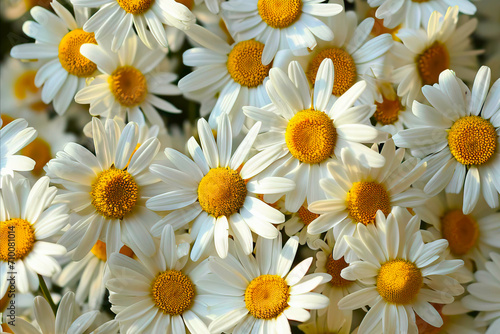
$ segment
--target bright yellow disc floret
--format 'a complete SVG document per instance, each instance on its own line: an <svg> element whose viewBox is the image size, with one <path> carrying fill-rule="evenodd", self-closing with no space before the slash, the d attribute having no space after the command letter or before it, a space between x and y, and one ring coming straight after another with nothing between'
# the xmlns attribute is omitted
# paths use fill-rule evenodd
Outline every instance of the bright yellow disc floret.
<svg viewBox="0 0 500 334"><path fill-rule="evenodd" d="M228 56L227 67L229 73L235 82L239 83L240 85L252 88L261 85L267 76L272 65L263 65L261 60L264 47L264 44L253 40L248 40L240 42L234 46Z"/></svg>
<svg viewBox="0 0 500 334"><path fill-rule="evenodd" d="M281 28L285 28L293 24L299 17L301 13L302 7L302 0L259 0L257 5L259 14L264 22L271 27L277 29Z"/></svg>
<svg viewBox="0 0 500 334"><path fill-rule="evenodd" d="M12 219L0 222L0 260L5 261L3 262L16 261L24 258L32 251L35 241L35 233L34 229L30 223L23 219L17 218L12 218Z"/></svg>
<svg viewBox="0 0 500 334"><path fill-rule="evenodd" d="M156 306L165 313L173 316L182 314L192 306L196 294L195 287L190 278L180 271L174 270L169 270L158 274L152 283L152 297Z"/></svg>
<svg viewBox="0 0 500 334"><path fill-rule="evenodd" d="M124 170L117 169L113 167L107 170L102 171L92 185L92 189L91 194L92 202L98 213L107 218L121 219L133 209L138 199L138 186L131 174Z"/></svg>
<svg viewBox="0 0 500 334"><path fill-rule="evenodd" d="M59 60L63 68L70 74L80 77L90 77L97 69L97 65L85 57L80 52L80 47L84 44L90 43L93 44L98 44L93 33L88 33L81 29L76 29L67 33L62 39L59 45Z"/></svg>
<svg viewBox="0 0 500 334"><path fill-rule="evenodd" d="M110 89L118 102L125 107L133 107L141 104L146 99L148 92L147 80L141 71L131 66L124 66L116 69L108 78Z"/></svg>
<svg viewBox="0 0 500 334"><path fill-rule="evenodd" d="M137 15L142 14L149 10L153 4L154 4L155 0L117 0L117 2L121 8L122 8L128 13Z"/></svg>
<svg viewBox="0 0 500 334"><path fill-rule="evenodd" d="M333 155L337 138L337 132L332 121L326 113L312 109L307 109L296 113L289 121L286 129L285 138L287 146L291 154L300 161L306 163L318 163L322 162Z"/></svg>
<svg viewBox="0 0 500 334"><path fill-rule="evenodd" d="M498 136L493 125L487 120L478 116L467 116L459 119L454 123L448 133L448 142L451 153L455 157L457 161L464 165L480 165L486 163L493 155L497 149Z"/></svg>
<svg viewBox="0 0 500 334"><path fill-rule="evenodd" d="M317 72L323 60L328 58L332 60L334 68L334 84L332 92L334 96L340 96L356 83L357 77L357 72L356 65L351 55L343 49L334 47L334 48L325 49L320 52L312 59L308 65L306 75L310 82L314 85L316 78Z"/></svg>
<svg viewBox="0 0 500 334"><path fill-rule="evenodd" d="M391 209L390 201L388 193L382 185L376 182L370 181L363 181L361 182L354 182L347 195L346 203L349 215L352 219L358 223L362 223L366 225L375 222L375 217L378 210L381 210L386 216L390 213Z"/></svg>
<svg viewBox="0 0 500 334"><path fill-rule="evenodd" d="M198 198L200 205L205 212L215 217L219 217L224 216L228 217L235 213L243 206L247 193L246 183L237 171L227 168L218 167L210 170L201 180L198 187Z"/></svg>
<svg viewBox="0 0 500 334"><path fill-rule="evenodd" d="M416 298L423 284L423 277L421 271L414 263L400 259L396 259L384 263L379 270L376 280L377 291L387 302L395 304L409 304Z"/></svg>
<svg viewBox="0 0 500 334"><path fill-rule="evenodd" d="M247 287L245 291L245 296L244 298L246 306L250 314L256 318L268 320L275 318L282 314L284 310L288 307L289 293L289 287L284 279L277 275L262 275L253 279Z"/></svg>

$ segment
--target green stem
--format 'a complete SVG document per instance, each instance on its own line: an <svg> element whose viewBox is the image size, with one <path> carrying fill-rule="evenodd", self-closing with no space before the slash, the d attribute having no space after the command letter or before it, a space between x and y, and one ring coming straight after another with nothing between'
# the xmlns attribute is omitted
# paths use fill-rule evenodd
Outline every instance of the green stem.
<svg viewBox="0 0 500 334"><path fill-rule="evenodd" d="M45 299L46 299L50 306L54 314L55 315L56 315L57 309L57 307L54 302L52 298L49 290L43 278L39 273L38 276L40 288L40 289Z"/></svg>

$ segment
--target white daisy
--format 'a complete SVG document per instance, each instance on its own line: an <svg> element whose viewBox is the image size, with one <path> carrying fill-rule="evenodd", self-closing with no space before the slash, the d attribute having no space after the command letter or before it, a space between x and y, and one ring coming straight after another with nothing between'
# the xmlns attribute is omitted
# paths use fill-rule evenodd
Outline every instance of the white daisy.
<svg viewBox="0 0 500 334"><path fill-rule="evenodd" d="M421 88L425 85L432 85L438 82L439 74L446 69L450 69L456 72L458 76L472 82L477 66L476 54L481 54L482 50L473 50L469 37L477 26L477 19L472 19L457 27L458 19L458 6L448 8L444 17L438 12L433 12L429 20L429 24L426 30L422 29L401 29L397 35L403 43L396 43L391 51L395 68L393 74L394 79L398 85L397 94L404 99L404 105L409 105L416 99L421 97Z"/></svg>
<svg viewBox="0 0 500 334"><path fill-rule="evenodd" d="M272 225L284 222L285 218L283 214L259 199L255 194L269 194L283 193L296 187L293 181L278 177L260 178L259 173L268 166L269 154L259 154L247 160L252 145L260 128L260 122L254 125L233 154L232 147L233 143L231 127L227 115L220 118L216 141L210 127L204 119L198 120L198 132L200 137L201 149L193 136L188 143L188 149L194 161L175 150L167 148L165 154L172 168L154 163L150 168L151 172L175 189L149 199L146 204L148 208L157 211L172 210L174 211L156 223L151 232L157 237L167 223L177 230L194 220L191 230L191 236L195 240L191 255L192 261L197 261L209 246L214 244L218 255L223 258L227 257L229 233L249 255L253 249L252 231L266 238L276 238L280 232Z"/></svg>
<svg viewBox="0 0 500 334"><path fill-rule="evenodd" d="M393 138L397 146L409 148L413 156L423 158L429 164L423 179L426 183L424 191L432 196L446 188L446 192L455 193L464 192L463 214L472 213L481 193L490 207L494 208L498 206L498 192L500 192L500 157L499 150L500 142L498 133L500 129L500 80L496 81L488 94L491 74L488 67L484 66L477 73L471 93L468 87L451 71L447 70L440 74L438 85L423 87L422 91L431 106L415 102L412 109L415 116L426 124L410 129L401 131Z"/></svg>
<svg viewBox="0 0 500 334"><path fill-rule="evenodd" d="M194 99L202 104L200 113L203 117L207 110L210 114L209 122L212 128L216 128L218 117L223 113L230 115L234 135L239 133L245 118L240 108L249 105L261 107L270 103L264 86L272 65L263 65L261 61L261 55L265 46L261 42L253 40L240 40L230 45L213 33L195 24L186 34L204 48L197 47L187 50L183 55L184 65L196 67L194 71L181 79L178 85L182 92L189 98Z"/></svg>
<svg viewBox="0 0 500 334"><path fill-rule="evenodd" d="M353 253L349 251L344 236L357 236L360 226L374 225L376 215L379 210L387 216L395 206L412 208L424 203L427 197L422 190L410 187L413 183L421 177L427 165L421 163L417 164L417 159L411 158L402 163L405 153L404 149L395 150L394 142L390 138L384 145L381 151L382 156L385 157L386 164L379 168L366 168L357 161L351 150L343 149L341 153L342 160L330 162L328 168L331 178L322 179L319 184L331 198L310 203L309 210L321 216L308 225L309 233L321 233L333 229L336 241L332 257L336 260L344 256L347 262L351 262L355 258ZM373 150L378 151L375 144Z"/></svg>
<svg viewBox="0 0 500 334"><path fill-rule="evenodd" d="M57 198L57 202L66 203L75 214L72 225L58 241L70 250L75 249L72 260L79 260L88 254L99 238L106 243L106 254L118 252L122 242L134 250L138 249L151 256L155 251L153 239L149 232L150 226L159 219L157 215L145 207L146 200L157 193L154 189L157 178L150 174L148 168L159 149L159 141L155 138L150 138L144 142L138 143L139 128L135 122L128 123L122 131L116 122L108 119L104 125L99 119L93 118L93 133L96 156L82 146L74 143L67 144L62 152L49 162L46 167L47 173L52 177L52 182L65 188Z"/></svg>
<svg viewBox="0 0 500 334"><path fill-rule="evenodd" d="M442 193L428 200L424 205L414 208L416 214L423 220L433 226L429 230L435 239L446 239L449 244L449 252L456 258L460 258L464 260L469 270L473 270L475 262L476 267L483 269L489 254L494 251L499 253L500 249L500 227L498 223L500 220L500 213L495 213L496 210L490 209L486 204L481 201L471 213L467 215L463 214L462 208L463 204L462 194L448 194ZM473 264L470 260L474 260Z"/></svg>
<svg viewBox="0 0 500 334"><path fill-rule="evenodd" d="M98 310L101 308L106 290L105 287L105 271L107 267L107 262L106 245L103 241L98 240L91 250L82 260L69 262L53 279L54 283L62 287L68 288L75 291L75 300L80 305L88 303L89 310ZM124 245L120 249L120 253L130 257L134 254L130 248ZM71 256L71 252L67 255Z"/></svg>
<svg viewBox="0 0 500 334"><path fill-rule="evenodd" d="M320 285L325 283L332 279L330 275L323 273L306 274L312 262L312 257L305 259L290 270L298 248L298 237L291 237L282 248L281 234L277 239L271 240L258 237L256 247L255 254L246 254L235 242L231 252L226 259L212 257L208 258L208 265L212 273L204 280L197 282L200 286L211 293L204 298L210 302L209 309L216 317L210 324L209 329L211 333L231 332L236 333L290 333L289 320L304 322L310 318L309 310L325 308L329 302L327 297L311 291Z"/></svg>
<svg viewBox="0 0 500 334"><path fill-rule="evenodd" d="M479 323L485 323L488 327L487 334L492 334L500 332L500 277L498 273L500 270L500 254L492 252L490 253L491 261L486 262L485 269L476 271L475 274L476 283L470 284L467 288L469 295L465 296L462 300L463 305L470 310L476 311L480 311L475 320Z"/></svg>
<svg viewBox="0 0 500 334"><path fill-rule="evenodd" d="M39 329L21 318L16 319L16 326L11 328L15 334L35 334L62 333L83 334L93 324L99 312L97 311L91 311L80 315L80 311L75 303L75 296L73 292L67 292L61 300L58 307L57 312L55 316L48 302L43 297L39 296L35 297L33 305L34 309L35 318L38 325ZM113 320L104 323L89 334L114 334L118 333L118 323Z"/></svg>
<svg viewBox="0 0 500 334"><path fill-rule="evenodd" d="M198 285L198 281L209 273L205 263L197 264L189 261L189 243L176 244L175 234L171 226L166 226L162 233L158 249L154 256L147 256L140 252L136 253L141 263L121 254L113 254L108 262L111 275L106 285L110 292L111 309L116 315L115 319L119 322L121 333L186 333L186 328L192 333L209 333L206 324L206 306L200 298L202 291Z"/></svg>
<svg viewBox="0 0 500 334"><path fill-rule="evenodd" d="M85 31L95 33L97 40L108 36L112 38L111 45L111 49L114 53L122 46L127 36L132 30L132 25L134 26L139 37L145 45L151 48L156 44L166 47L168 46L167 37L163 24L175 27L182 30L188 29L195 21L195 17L187 7L180 3L174 0L81 0L70 0L76 6L99 8L97 12L87 21L83 27ZM147 27L153 36L148 35Z"/></svg>
<svg viewBox="0 0 500 334"><path fill-rule="evenodd" d="M136 35L131 33L126 39L123 46L117 53L112 52L104 42L100 45L84 44L81 48L81 53L86 57L94 62L103 74L96 77L90 85L78 91L75 97L75 101L82 104L90 104L90 113L95 116L102 116L110 118L117 116L143 125L146 117L151 124L164 124L162 119L155 107L163 111L175 113L180 113L181 111L157 95L179 95L180 91L172 82L178 78L175 74L166 72L154 71L166 55L166 50L158 48L151 50L139 41Z"/></svg>
<svg viewBox="0 0 500 334"><path fill-rule="evenodd" d="M344 12L327 22L334 33L333 41L326 42L319 42L317 47L313 51L301 56L295 56L289 51L280 51L275 58L274 66L286 70L292 60L298 61L304 70L310 84L314 85L320 65L324 59L331 59L334 67L334 84L332 90L333 95L339 97L343 94L357 82L361 81L364 74L369 73L381 74L384 67L385 56L395 43L390 34L382 34L370 39L370 32L374 29L374 18L367 18L358 24L356 16L353 12Z"/></svg>
<svg viewBox="0 0 500 334"><path fill-rule="evenodd" d="M47 61L38 70L35 77L35 86L39 87L43 86L41 96L43 102L47 104L53 101L54 110L59 114L64 114L73 100L76 92L85 86L86 78L93 76L97 69L96 65L80 53L80 46L86 43L98 44L93 33L86 32L81 28L88 18L89 11L74 6L75 17L63 6L54 0L51 5L56 14L38 6L31 9L31 14L35 21L28 21L24 23L23 30L27 36L34 38L37 42L17 45L11 49L11 57L25 59L37 59Z"/></svg>
<svg viewBox="0 0 500 334"><path fill-rule="evenodd" d="M23 119L17 119L3 126L3 116L0 120L0 188L2 188L2 184L3 176L6 175L14 176L14 171L31 171L35 166L35 161L28 157L21 155L15 155L24 148L36 138L37 134L36 130L28 125L27 121Z"/></svg>
<svg viewBox="0 0 500 334"><path fill-rule="evenodd" d="M35 160L35 167L28 173L23 173L23 175L29 178L33 183L44 173L43 168L49 160L55 157L55 153L62 149L68 143L76 140L76 136L65 132L67 125L67 118L61 117L49 118L48 113L40 113L27 112L22 113L29 125L34 126L37 131L37 137L29 144L20 150L20 154ZM13 120L18 112L8 112L1 114L3 118L11 116Z"/></svg>
<svg viewBox="0 0 500 334"><path fill-rule="evenodd" d="M396 86L387 78L391 76L383 76L378 77L373 74L368 76L368 74L362 77L367 83L367 92L361 96L360 101L364 104L376 104L376 110L371 119L372 123L376 128L394 135L405 128L412 127L419 124L418 120L411 111L411 106L404 105L404 101L396 94Z"/></svg>
<svg viewBox="0 0 500 334"><path fill-rule="evenodd" d="M10 175L2 176L3 187L0 191L0 238L1 242L0 251L0 296L4 296L9 284L7 278L11 275L15 275L16 289L20 292L36 291L39 285L37 274L50 277L60 270L60 266L53 256L66 254L66 250L63 246L52 243L49 239L60 231L68 222L68 208L64 204L52 204L57 191L56 187L49 187L49 177L41 177L31 188L28 179L13 180ZM15 250L11 251L13 242Z"/></svg>
<svg viewBox="0 0 500 334"><path fill-rule="evenodd" d="M377 326L381 326L383 333L417 333L415 313L429 324L436 327L442 326L443 322L439 312L428 302L446 304L453 302L453 296L461 294L464 290L459 283L448 275L463 265L463 260L444 260L440 255L449 244L443 239L428 243L424 243L419 229L420 223L418 216L413 216L405 209L397 207L387 218L380 210L377 214L376 225L360 225L358 237L345 237L349 246L361 260L353 262L340 274L344 279L358 280L368 287L348 295L341 300L338 305L340 309L356 309L369 305L370 309L362 321L358 333L372 333Z"/></svg>
<svg viewBox="0 0 500 334"><path fill-rule="evenodd" d="M16 118L20 116L21 112L26 109L35 112L42 112L48 110L48 105L43 102L41 98L41 89L35 85L35 76L40 66L40 62L23 62L13 58L7 57L8 58L1 66L1 78L2 84L0 88L1 92L0 106L3 113L8 112L14 112L18 114Z"/></svg>
<svg viewBox="0 0 500 334"><path fill-rule="evenodd" d="M286 1L276 0L230 0L221 4L222 10L222 15L231 34L239 40L255 39L265 45L261 58L264 65L270 64L278 50L290 49L296 54L306 54L317 46L317 39L331 41L334 36L331 29L323 22L319 18L335 16L344 10L341 4L329 4L314 0L290 0Z"/></svg>
<svg viewBox="0 0 500 334"><path fill-rule="evenodd" d="M315 243L321 250L316 253L316 266L315 273L328 273L332 278L330 281L318 288L314 291L321 293L329 298L330 303L325 310L318 311L319 315L325 314L326 318L325 324L329 328L342 328L343 331L348 333L351 327L352 321L352 311L348 310L340 310L337 303L344 297L349 294L357 291L366 286L356 281L346 280L341 275L341 271L349 265L343 257L336 260L332 258L335 240L331 230L326 233L325 240L317 240ZM321 319L318 316L318 321Z"/></svg>
<svg viewBox="0 0 500 334"><path fill-rule="evenodd" d="M274 104L265 108L244 107L245 115L264 124L266 132L258 137L255 146L275 162L267 169L271 176L284 176L295 181L297 186L293 191L286 194L285 207L289 212L296 212L305 201L309 203L324 198L324 192L317 187L320 179L326 176L326 164L340 156L341 149L347 147L365 164L376 168L384 165L384 157L362 144L368 142L372 143L385 140L387 135L368 125L369 118L375 109L367 105L352 107L353 103L359 98L366 86L365 82L357 83L333 103L331 91L334 85L333 64L330 59L325 59L319 68L313 93L311 92L304 71L296 61L289 64L288 77L280 68L273 68L270 72L270 79L265 88ZM265 201L272 202L276 200L264 197Z"/></svg>
<svg viewBox="0 0 500 334"><path fill-rule="evenodd" d="M444 15L449 6L457 6L461 13L468 15L473 15L476 11L476 6L469 0L368 0L368 4L373 7L378 7L375 14L377 18L383 19L386 26L392 28L404 23L406 27L413 29L417 29L421 27L427 27L429 20L433 11L436 11Z"/></svg>

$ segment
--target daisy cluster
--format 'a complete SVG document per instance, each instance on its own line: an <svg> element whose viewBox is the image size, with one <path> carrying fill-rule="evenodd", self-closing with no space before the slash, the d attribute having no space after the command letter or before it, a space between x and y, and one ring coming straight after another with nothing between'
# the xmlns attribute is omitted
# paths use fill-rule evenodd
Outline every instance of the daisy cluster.
<svg viewBox="0 0 500 334"><path fill-rule="evenodd" d="M13 42L1 64L0 183L0 333L31 334L235 333L240 334L325 333L500 334L500 14L498 0L179 0L3 0L1 17L10 30L6 36Z"/></svg>

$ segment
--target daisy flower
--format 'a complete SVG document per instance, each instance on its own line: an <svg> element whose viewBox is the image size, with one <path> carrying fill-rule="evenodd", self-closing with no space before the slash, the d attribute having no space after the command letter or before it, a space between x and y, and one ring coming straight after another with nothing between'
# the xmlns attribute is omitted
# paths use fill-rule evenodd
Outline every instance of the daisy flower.
<svg viewBox="0 0 500 334"><path fill-rule="evenodd" d="M306 55L296 56L291 52L286 50L278 53L272 66L286 70L292 60L298 61L304 70L311 86L315 84L320 64L326 59L332 59L334 70L334 84L332 90L333 95L339 97L346 92L356 83L362 80L362 76L367 73L373 73L380 75L385 66L384 64L385 56L395 43L390 34L383 34L370 39L370 32L374 29L374 18L367 18L358 24L356 16L352 11L340 14L327 23L334 33L333 40L326 42L319 42L317 47Z"/></svg>
<svg viewBox="0 0 500 334"><path fill-rule="evenodd" d="M72 261L65 266L53 279L54 283L62 287L69 288L75 291L75 300L80 305L88 304L89 309L94 310L98 310L101 308L106 290L105 285L105 276L107 265L107 261L106 244L98 239L96 243L92 248L90 252L80 261ZM120 248L120 253L130 257L134 254L130 248L124 245Z"/></svg>
<svg viewBox="0 0 500 334"><path fill-rule="evenodd" d="M11 57L25 59L36 59L45 61L43 66L39 68L35 76L35 86L40 88L43 84L41 96L43 102L49 104L52 100L55 111L60 115L65 113L73 99L77 91L85 86L86 78L93 76L97 69L96 65L80 53L80 46L86 43L98 44L94 35L81 29L88 17L88 11L78 7L74 7L75 17L63 6L54 0L51 5L56 14L38 6L31 9L31 14L35 21L24 22L23 29L26 35L35 39L35 43L27 43L14 46L11 50Z"/></svg>
<svg viewBox="0 0 500 334"><path fill-rule="evenodd" d="M241 110L242 106L250 105L261 107L270 103L264 85L272 65L262 65L261 58L264 47L263 43L253 40L242 40L230 45L213 33L195 24L186 34L193 40L202 46L187 50L183 55L184 65L196 67L194 71L181 79L178 85L182 92L188 97L201 102L202 106L200 112L203 115L210 111L209 122L212 128L217 128L217 118L223 113L230 115L234 134L239 133L245 118Z"/></svg>
<svg viewBox="0 0 500 334"><path fill-rule="evenodd" d="M60 204L54 204L53 200L56 195L57 189L49 186L49 177L41 177L31 188L28 179L13 180L10 175L2 176L3 187L0 191L0 239L1 243L0 250L0 296L4 296L9 284L7 279L14 266L16 274L16 289L21 293L37 290L39 285L37 274L50 277L61 269L58 263L52 256L62 255L66 253L66 249L62 246L51 242L50 238L60 231L68 222L68 209L66 205ZM11 251L12 243L13 238L15 251Z"/></svg>
<svg viewBox="0 0 500 334"><path fill-rule="evenodd" d="M29 144L20 150L20 154L32 159L35 161L35 167L28 173L22 173L33 182L35 181L44 173L43 168L49 160L55 157L55 153L62 149L69 142L76 141L76 135L66 133L67 123L67 119L63 117L57 117L49 119L48 113L40 113L26 112L22 113L29 125L35 126L37 133L37 137ZM1 115L5 118L10 117L13 121L17 112L8 112Z"/></svg>
<svg viewBox="0 0 500 334"><path fill-rule="evenodd" d="M485 269L479 270L474 273L476 282L469 285L467 288L469 295L465 296L462 300L463 305L470 310L476 311L480 311L475 320L479 323L483 323L488 326L487 334L493 334L500 331L500 277L498 273L500 270L500 254L492 252L490 253L491 261L486 262Z"/></svg>
<svg viewBox="0 0 500 334"><path fill-rule="evenodd" d="M405 153L404 149L395 150L394 142L390 138L384 145L381 151L382 156L385 157L386 164L378 168L368 168L361 165L350 149L343 149L341 153L341 161L334 161L329 163L328 168L331 178L322 179L319 183L322 188L331 198L310 203L309 210L321 215L307 226L309 233L316 234L333 229L336 242L333 253L333 258L337 260L344 256L349 264L355 258L353 253L349 251L344 236L357 236L361 225L373 225L378 210L387 216L395 206L412 208L424 203L427 197L422 190L410 187L414 182L420 178L426 169L426 164L418 164L415 158L409 159L402 163ZM375 144L373 150L378 151Z"/></svg>
<svg viewBox="0 0 500 334"><path fill-rule="evenodd" d="M343 257L336 260L333 257L333 249L335 244L335 240L331 230L326 233L325 240L316 240L316 247L321 248L316 254L316 266L315 273L328 273L332 278L329 282L317 288L314 292L318 292L329 298L330 303L326 309L318 311L319 315L325 314L326 318L325 325L330 328L342 328L344 332L349 333L352 322L352 311L340 310L338 307L338 303L342 298L351 293L361 290L364 286L358 282L344 279L341 275L341 271L349 265Z"/></svg>
<svg viewBox="0 0 500 334"><path fill-rule="evenodd" d="M343 11L343 6L339 4L330 4L312 0L290 0L286 1L276 0L230 0L221 4L223 17L229 31L237 40L255 39L265 45L261 58L264 65L270 64L278 50L291 49L294 53L305 54L316 47L317 43L316 39L331 41L334 36L331 29L319 18L335 16Z"/></svg>
<svg viewBox="0 0 500 334"><path fill-rule="evenodd" d="M418 120L411 111L411 106L404 105L401 99L396 92L396 87L387 77L383 75L378 77L373 74L371 75L368 74L362 77L367 83L367 93L363 94L360 99L361 103L366 104L375 104L376 110L371 119L372 123L377 129L394 135L405 128L412 127L418 124Z"/></svg>
<svg viewBox="0 0 500 334"><path fill-rule="evenodd" d="M259 173L268 165L269 155L259 154L246 161L260 127L260 122L254 125L233 154L232 147L233 143L231 127L227 116L223 115L219 122L216 141L207 122L203 119L198 120L198 132L200 137L201 149L193 136L188 143L188 148L193 160L172 149L165 149L165 154L173 168L154 163L149 169L166 184L176 189L156 196L148 200L146 204L149 209L157 211L173 210L167 216L156 223L152 230L153 235L158 236L166 224L170 224L177 230L194 220L190 233L194 241L190 259L197 261L209 246L214 244L219 257L226 258L228 251L228 237L230 233L248 255L253 251L252 231L266 238L276 238L280 233L273 224L284 223L285 217L281 212L257 198L256 194L272 194L289 191L296 185L290 180L278 177L260 178Z"/></svg>
<svg viewBox="0 0 500 334"><path fill-rule="evenodd" d="M325 197L324 193L317 187L320 179L326 176L326 164L340 156L341 148L350 147L355 155L366 164L373 167L380 167L384 165L384 157L362 144L366 142L381 142L388 136L368 125L369 119L374 110L368 105L351 107L363 92L366 86L365 82L357 83L333 103L329 103L332 96L331 92L334 85L333 64L330 59L325 59L318 70L314 92L311 92L304 71L297 62L290 62L288 76L280 68L273 68L270 72L270 79L266 87L269 96L273 102L272 108L243 107L245 114L256 121L261 121L269 130L260 135L255 144L257 149L267 153L274 163L267 169L272 176L284 176L295 181L298 187L286 194L285 207L289 212L296 212L305 201L310 203ZM268 202L276 201L263 197Z"/></svg>
<svg viewBox="0 0 500 334"><path fill-rule="evenodd" d="M347 242L360 260L350 263L349 267L342 270L341 275L344 279L357 280L368 286L341 299L338 305L340 309L354 310L369 305L370 309L361 322L358 333L372 333L374 329L382 324L383 333L417 333L415 314L434 327L441 327L443 323L442 317L430 303L450 304L454 300L453 296L461 294L464 290L459 283L448 275L463 265L463 260L445 260L440 256L448 245L447 241L443 239L424 244L419 229L421 220L416 216L412 216L406 209L397 208L386 218L382 211L377 212L376 225L360 225L358 237L345 237Z"/></svg>
<svg viewBox="0 0 500 334"><path fill-rule="evenodd" d="M393 28L404 23L406 27L413 29L418 29L422 26L427 27L432 12L436 11L444 15L449 6L457 6L461 13L468 15L474 15L476 11L476 6L469 0L458 0L460 1L445 0L368 0L368 4L372 7L378 7L375 14L377 18L384 20L384 24L389 28Z"/></svg>
<svg viewBox="0 0 500 334"><path fill-rule="evenodd" d="M205 321L206 306L200 299L201 290L198 286L197 282L208 274L208 269L206 265L189 262L189 243L181 243L177 246L175 235L171 226L166 226L162 232L159 246L154 256L147 256L140 252L136 253L141 263L121 254L113 254L108 262L110 270L110 279L105 283L110 292L111 309L116 315L115 320L119 322L121 333L185 333L187 328L190 333L209 333Z"/></svg>
<svg viewBox="0 0 500 334"><path fill-rule="evenodd" d="M458 6L448 8L444 17L438 12L433 12L429 20L429 24L426 30L422 29L401 29L397 35L403 43L395 43L391 52L395 66L393 77L398 86L397 94L404 100L404 105L409 105L416 99L421 97L421 88L425 85L432 85L438 82L439 74L446 69L450 69L456 72L459 77L469 81L473 80L477 64L476 54L481 54L482 50L471 50L472 46L468 37L472 34L477 25L477 19L472 19L457 27L458 17Z"/></svg>
<svg viewBox="0 0 500 334"><path fill-rule="evenodd" d="M413 156L423 158L429 164L423 179L426 183L424 191L432 196L445 189L451 193L459 193L463 190L464 196L463 213L467 215L473 211L481 192L490 208L498 207L498 192L500 192L500 155L498 149L500 145L499 137L500 121L500 80L496 81L488 94L490 83L490 69L484 65L477 73L471 92L463 82L451 71L447 70L440 74L438 85L423 87L422 92L429 102L430 106L415 102L412 109L415 116L426 124L410 129L401 131L393 138L397 146L409 148Z"/></svg>
<svg viewBox="0 0 500 334"><path fill-rule="evenodd" d="M2 111L2 116L6 112L14 112L18 113L22 110L27 110L35 112L42 112L48 110L48 105L43 102L41 98L41 89L35 85L35 76L40 66L40 62L22 62L16 59L8 57L1 67L1 78L2 84L0 88L1 92L0 106Z"/></svg>
<svg viewBox="0 0 500 334"><path fill-rule="evenodd" d="M34 309L35 319L40 329L21 318L17 318L15 327L11 328L14 334L31 333L29 334L63 333L82 334L93 324L99 312L97 311L91 311L80 315L78 307L75 303L75 298L74 293L70 291L64 295L60 302L55 316L48 302L43 297L39 296L35 297L33 305ZM113 320L104 323L89 334L114 334L118 333L118 323Z"/></svg>
<svg viewBox="0 0 500 334"><path fill-rule="evenodd" d="M117 52L134 26L139 37L146 46L152 48L154 44L158 44L164 47L168 47L167 36L163 24L175 27L182 30L188 29L195 21L195 17L186 6L174 0L88 0L70 0L76 6L99 8L97 12L87 21L83 27L85 31L94 33L97 39L108 37L112 38L111 43L111 51ZM153 35L149 35L146 26Z"/></svg>
<svg viewBox="0 0 500 334"><path fill-rule="evenodd" d="M234 251L225 259L214 257L208 258L208 265L212 274L197 283L203 288L211 293L206 299L214 301L209 307L216 317L210 324L209 329L211 333L231 332L236 333L257 333L265 331L269 333L290 333L289 320L303 322L311 318L308 310L323 309L328 305L329 301L327 297L311 291L330 280L332 276L322 273L306 274L312 262L312 257L305 259L290 270L298 248L298 237L291 237L282 248L281 233L275 240L269 240L258 236L255 254L245 254L238 244L234 245Z"/></svg>
<svg viewBox="0 0 500 334"><path fill-rule="evenodd" d="M0 188L2 188L2 184L3 176L6 175L14 176L14 171L31 171L35 166L36 162L31 158L21 155L15 155L24 148L36 138L38 132L33 128L28 126L27 120L21 119L17 119L3 126L4 118L2 113L2 117L0 120Z"/></svg>
<svg viewBox="0 0 500 334"><path fill-rule="evenodd" d="M423 220L433 226L427 231L431 232L434 239L446 239L449 244L449 250L452 256L456 258L460 258L464 260L469 270L473 270L474 266L469 260L473 260L476 266L482 269L491 251L500 252L500 226L497 225L500 220L500 213L496 213L484 203L480 202L470 214L465 215L462 210L463 206L462 194L450 194L442 193L428 200L424 205L414 208L415 213Z"/></svg>
<svg viewBox="0 0 500 334"><path fill-rule="evenodd" d="M46 166L47 174L51 176L52 182L64 188L56 200L62 203L67 203L73 213L77 213L71 226L58 241L70 251L74 249L73 260L81 260L91 249L99 239L106 243L106 254L118 252L122 241L134 250L138 249L151 256L155 251L153 239L149 232L151 225L159 219L157 215L145 207L146 200L156 193L152 188L158 180L150 174L148 168L159 149L159 142L155 137L138 144L138 127L136 123L128 123L122 131L115 121L108 119L104 125L99 119L93 118L93 136L96 156L82 146L74 143L67 144L63 151L58 153Z"/></svg>
<svg viewBox="0 0 500 334"><path fill-rule="evenodd" d="M162 119L155 107L163 111L178 113L182 112L170 103L156 95L179 95L181 91L172 83L177 77L174 73L155 71L154 70L166 55L166 50L158 48L151 50L139 41L136 35L131 33L126 39L122 48L116 53L112 52L104 42L100 45L84 44L81 48L81 53L86 57L94 62L103 74L96 76L90 85L78 91L75 97L76 102L82 104L90 104L90 114L94 116L102 116L110 118L117 116L141 124L145 123L145 115L151 124L164 124Z"/></svg>

